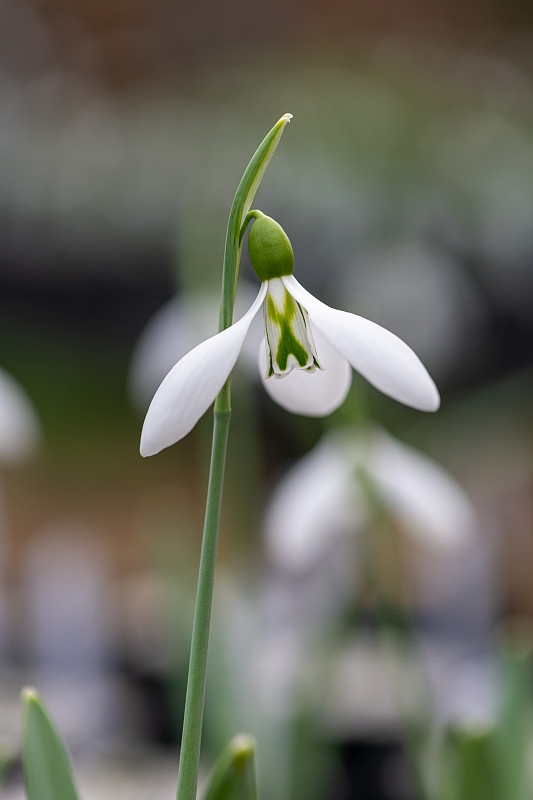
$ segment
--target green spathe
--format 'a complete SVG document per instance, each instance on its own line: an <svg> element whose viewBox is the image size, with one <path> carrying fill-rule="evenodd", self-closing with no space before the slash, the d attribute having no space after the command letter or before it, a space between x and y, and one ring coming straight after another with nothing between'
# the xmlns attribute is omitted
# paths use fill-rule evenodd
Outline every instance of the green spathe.
<svg viewBox="0 0 533 800"><path fill-rule="evenodd" d="M262 282L288 275L292 275L294 270L294 255L290 241L284 230L274 219L257 211L252 211L249 216L255 218L248 235L248 247L251 263L257 276Z"/></svg>
<svg viewBox="0 0 533 800"><path fill-rule="evenodd" d="M256 742L254 737L249 734L243 733L237 735L230 741L217 760L207 780L202 800L257 800L257 792L255 766L255 758Z"/></svg>

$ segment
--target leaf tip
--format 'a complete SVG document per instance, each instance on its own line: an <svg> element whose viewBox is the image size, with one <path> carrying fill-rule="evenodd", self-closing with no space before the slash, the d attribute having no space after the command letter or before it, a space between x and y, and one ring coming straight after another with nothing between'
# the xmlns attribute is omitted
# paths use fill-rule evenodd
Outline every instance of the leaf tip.
<svg viewBox="0 0 533 800"><path fill-rule="evenodd" d="M37 691L34 687L30 686L25 686L21 691L21 699L23 703L28 704L31 702L39 703L40 699L39 695Z"/></svg>
<svg viewBox="0 0 533 800"><path fill-rule="evenodd" d="M255 737L247 733L239 733L231 740L230 745L233 755L233 762L238 767L242 767L252 758L255 753L256 747L256 741Z"/></svg>

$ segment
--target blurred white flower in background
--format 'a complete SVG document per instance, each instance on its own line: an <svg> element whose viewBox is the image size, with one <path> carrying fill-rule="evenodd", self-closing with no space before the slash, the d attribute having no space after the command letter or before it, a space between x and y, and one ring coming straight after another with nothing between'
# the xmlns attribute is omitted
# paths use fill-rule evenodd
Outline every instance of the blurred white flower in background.
<svg viewBox="0 0 533 800"><path fill-rule="evenodd" d="M412 347L438 378L451 376L466 366L471 358L479 359L483 347L486 329L486 313L480 294L460 263L448 253L415 240L402 240L393 244L378 244L357 252L357 257L344 272L345 295L356 298L362 313L394 331Z"/></svg>
<svg viewBox="0 0 533 800"><path fill-rule="evenodd" d="M419 543L435 547L443 551L453 551L471 542L478 532L478 524L475 512L466 494L447 472L428 457L395 439L384 431L375 428L359 433L339 430L324 437L314 449L285 473L271 498L267 511L265 527L267 548L276 563L288 569L307 570L325 555L339 537L360 530L371 521L374 513L365 490L358 480L358 470L362 470L370 479L390 513Z"/></svg>
<svg viewBox="0 0 533 800"><path fill-rule="evenodd" d="M0 367L0 462L9 463L18 462L36 454L41 441L41 428L36 414L31 403L22 387L4 370Z"/></svg>
<svg viewBox="0 0 533 800"><path fill-rule="evenodd" d="M135 407L145 412L157 388L174 364L203 340L217 333L221 295L198 291L181 293L167 302L149 321L142 332L135 346L130 363L128 380L130 397ZM253 376L257 374L257 351L262 334L258 319L251 327L243 346L241 363ZM241 279L234 313L238 318L252 304L257 292L251 283Z"/></svg>
<svg viewBox="0 0 533 800"><path fill-rule="evenodd" d="M368 489L375 491L379 503L416 546L409 548L408 576L412 584L411 599L419 616L418 655L413 650L404 667L408 684L420 684L420 670L414 665L420 655L437 722L491 719L497 700L491 633L495 615L496 599L490 538L484 535L476 510L464 490L450 474L429 457L375 427L359 432L338 430L323 437L316 447L286 472L271 498L265 520L266 546L270 556L285 577L313 587L317 576L328 572L330 592L329 615L333 620L344 593L338 579L345 582L344 590L358 590L345 548L337 546L341 539L366 532L379 537L381 531L372 531L377 509ZM325 710L342 729L359 730L361 725L396 725L400 708L395 674L402 653L383 647L378 636L365 637L346 641L332 657L333 674ZM358 669L367 672L369 658L375 660L363 692L358 687ZM344 562L345 571L330 571L335 562ZM335 691L336 681L343 685L340 696Z"/></svg>

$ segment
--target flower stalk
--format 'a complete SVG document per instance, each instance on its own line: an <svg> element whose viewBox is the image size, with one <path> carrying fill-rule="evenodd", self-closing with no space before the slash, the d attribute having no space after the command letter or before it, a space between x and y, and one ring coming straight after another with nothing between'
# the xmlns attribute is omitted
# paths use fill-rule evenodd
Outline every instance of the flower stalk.
<svg viewBox="0 0 533 800"><path fill-rule="evenodd" d="M207 656L220 516L228 435L230 420L230 410L219 409L215 408L211 460L202 545L192 637L178 779L177 800L194 800L196 796L207 668Z"/></svg>
<svg viewBox="0 0 533 800"><path fill-rule="evenodd" d="M231 409L230 376L215 399L211 460L202 545L191 646L177 791L177 800L192 800L196 798L205 693L209 634L219 526L223 489L224 474ZM239 184L232 206L229 218L225 246L219 331L224 331L232 325L236 288L242 245L241 230L266 170L291 115L286 113L267 135L253 156Z"/></svg>

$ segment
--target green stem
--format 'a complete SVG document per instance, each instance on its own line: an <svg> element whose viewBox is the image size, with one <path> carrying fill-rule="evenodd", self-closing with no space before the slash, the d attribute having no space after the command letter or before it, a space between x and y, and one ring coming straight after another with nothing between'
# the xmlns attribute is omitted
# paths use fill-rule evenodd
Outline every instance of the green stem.
<svg viewBox="0 0 533 800"><path fill-rule="evenodd" d="M208 645L216 558L227 444L231 411L230 377L215 400L213 435L209 481L191 646L176 800L196 800L206 680ZM248 165L237 189L229 216L224 256L220 320L219 331L231 326L242 243L241 232L244 220L250 209L264 174L291 115L286 113L274 126L259 146Z"/></svg>
<svg viewBox="0 0 533 800"><path fill-rule="evenodd" d="M191 647L181 750L177 792L177 800L192 800L196 797L206 678L208 645L218 534L223 488L223 482L230 417L230 411L221 411L215 410L211 462L204 528Z"/></svg>

